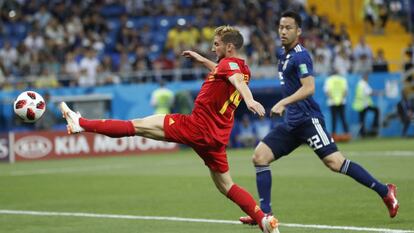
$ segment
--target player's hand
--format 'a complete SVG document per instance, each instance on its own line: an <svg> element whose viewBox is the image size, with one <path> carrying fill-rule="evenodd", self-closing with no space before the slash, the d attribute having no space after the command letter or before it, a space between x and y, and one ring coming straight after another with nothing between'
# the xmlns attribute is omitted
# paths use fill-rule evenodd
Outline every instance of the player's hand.
<svg viewBox="0 0 414 233"><path fill-rule="evenodd" d="M192 58L200 62L200 60L201 62L203 57L199 54L196 52L190 50L186 50L184 51L183 51L181 55L188 58Z"/></svg>
<svg viewBox="0 0 414 233"><path fill-rule="evenodd" d="M270 112L270 116L272 117L273 116L282 116L284 111L285 111L285 107L286 108L283 102L281 101L279 102L273 106Z"/></svg>
<svg viewBox="0 0 414 233"><path fill-rule="evenodd" d="M265 110L263 106L258 102L254 100L251 101L247 102L246 101L246 105L249 110L254 113L257 114L261 117L263 117L265 114Z"/></svg>

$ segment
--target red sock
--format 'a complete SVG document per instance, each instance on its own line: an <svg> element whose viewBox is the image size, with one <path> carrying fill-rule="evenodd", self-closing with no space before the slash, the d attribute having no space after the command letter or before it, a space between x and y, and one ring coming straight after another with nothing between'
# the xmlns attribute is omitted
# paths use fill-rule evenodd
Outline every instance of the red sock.
<svg viewBox="0 0 414 233"><path fill-rule="evenodd" d="M227 194L227 197L237 204L243 211L251 217L259 224L260 228L262 228L262 224L261 221L262 219L265 215L255 201L251 194L242 188L235 184L230 188L230 189Z"/></svg>
<svg viewBox="0 0 414 233"><path fill-rule="evenodd" d="M104 119L98 120L89 120L84 118L80 118L79 121L80 126L87 132L92 132L102 134L111 137L115 137L134 136L135 134L135 129L133 125L132 121L115 120Z"/></svg>

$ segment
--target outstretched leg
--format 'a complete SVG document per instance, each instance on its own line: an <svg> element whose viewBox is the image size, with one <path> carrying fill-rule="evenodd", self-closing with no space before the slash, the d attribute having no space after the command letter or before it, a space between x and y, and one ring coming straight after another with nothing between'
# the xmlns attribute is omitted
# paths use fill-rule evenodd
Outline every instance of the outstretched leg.
<svg viewBox="0 0 414 233"><path fill-rule="evenodd" d="M369 188L374 190L383 200L387 207L389 211L390 217L395 217L399 208L398 201L396 198L396 186L392 184L387 185L382 183L377 180L366 170L358 164L346 158L338 151L323 158L323 161L327 167L329 167L332 171L339 172L346 175L351 177L359 183Z"/></svg>
<svg viewBox="0 0 414 233"><path fill-rule="evenodd" d="M116 137L134 136L136 135L158 140L164 140L165 136L163 127L165 115L161 115L163 114L149 116L141 119L127 120L101 119L92 120L84 118L82 118L80 114L73 111L67 106L65 102L61 102L60 107L62 113L67 122L67 129L69 134L84 132L90 132L102 134L111 137Z"/></svg>

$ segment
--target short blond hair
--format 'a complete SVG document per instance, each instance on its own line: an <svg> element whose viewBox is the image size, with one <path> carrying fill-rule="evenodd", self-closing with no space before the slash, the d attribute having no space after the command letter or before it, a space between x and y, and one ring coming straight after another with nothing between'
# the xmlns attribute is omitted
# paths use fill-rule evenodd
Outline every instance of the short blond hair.
<svg viewBox="0 0 414 233"><path fill-rule="evenodd" d="M243 37L238 29L229 25L222 25L224 26L220 26L215 29L214 35L217 36L221 37L221 39L225 44L230 43L232 43L235 47L236 49L240 49L243 45L244 42Z"/></svg>

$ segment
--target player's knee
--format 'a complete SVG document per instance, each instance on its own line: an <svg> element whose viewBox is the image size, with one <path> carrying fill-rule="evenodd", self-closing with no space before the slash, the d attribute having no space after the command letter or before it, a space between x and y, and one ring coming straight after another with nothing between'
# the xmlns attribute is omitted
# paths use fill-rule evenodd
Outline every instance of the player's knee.
<svg viewBox="0 0 414 233"><path fill-rule="evenodd" d="M145 125L143 123L143 119L136 119L132 120L132 121L135 131L136 134L145 132Z"/></svg>
<svg viewBox="0 0 414 233"><path fill-rule="evenodd" d="M218 182L220 183L215 183L216 187L220 192L221 193L226 196L228 192L233 184L234 183L230 183Z"/></svg>
<svg viewBox="0 0 414 233"><path fill-rule="evenodd" d="M336 153L328 156L323 159L324 164L331 170L335 172L339 172L345 159L344 158L342 155L337 152Z"/></svg>
<svg viewBox="0 0 414 233"><path fill-rule="evenodd" d="M225 186L217 186L217 187L221 194L222 192L223 195L227 195L228 192L230 188L229 188Z"/></svg>
<svg viewBox="0 0 414 233"><path fill-rule="evenodd" d="M324 161L324 163L331 171L335 172L339 172L340 170L340 164L338 167L338 165L335 161L331 160L327 160L329 161Z"/></svg>
<svg viewBox="0 0 414 233"><path fill-rule="evenodd" d="M270 162L266 155L257 151L255 151L252 157L252 163L255 165L268 165Z"/></svg>

